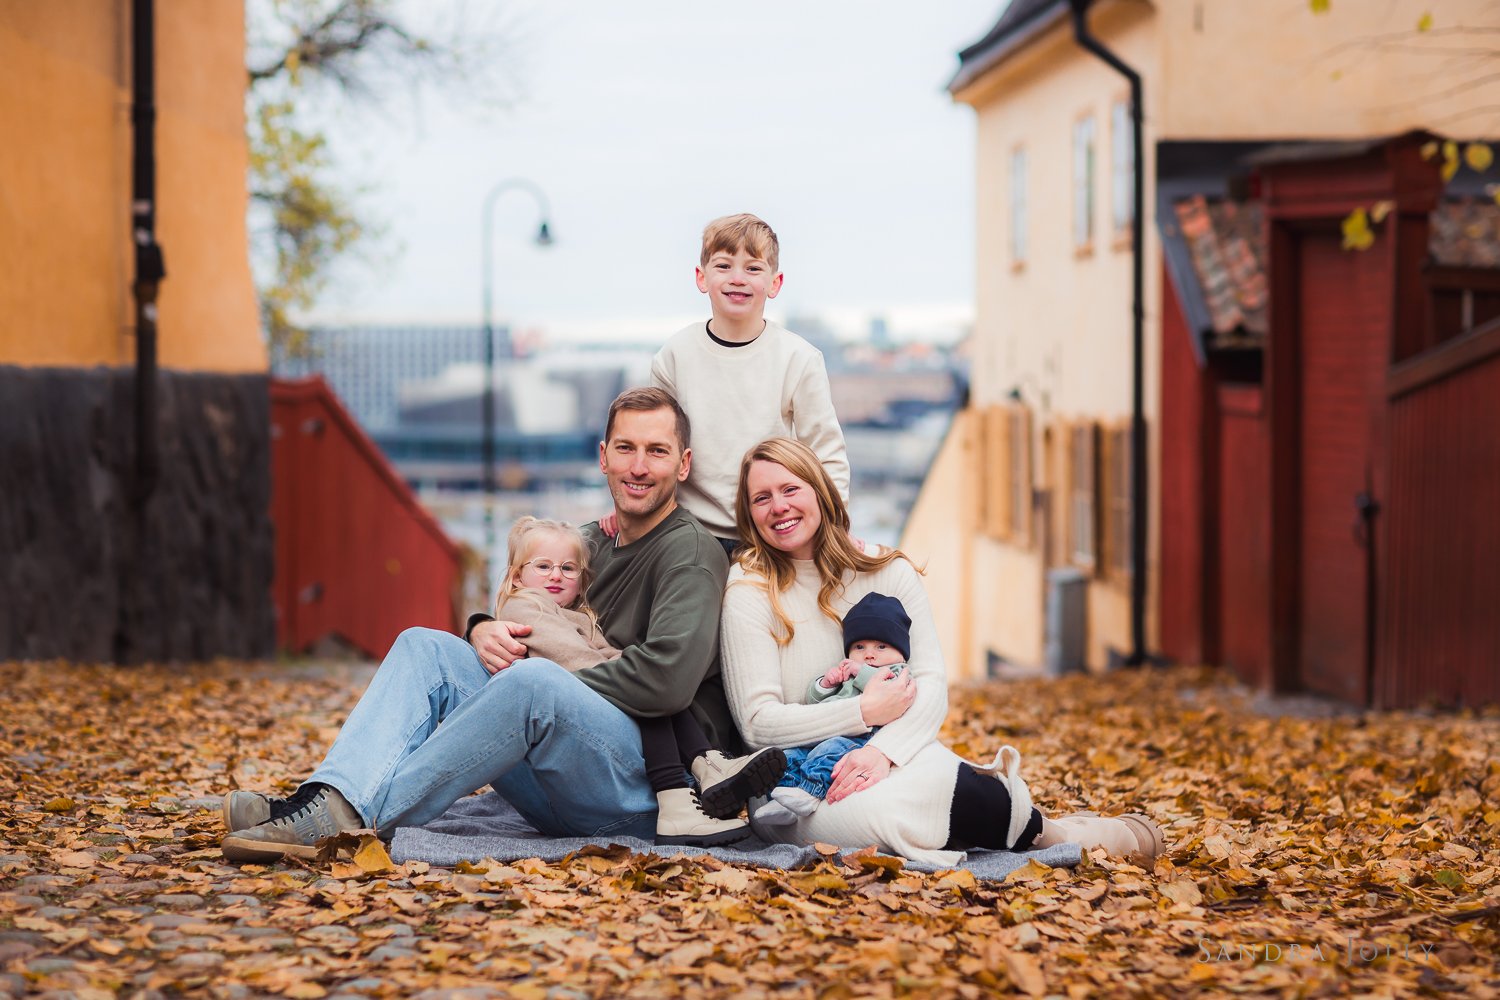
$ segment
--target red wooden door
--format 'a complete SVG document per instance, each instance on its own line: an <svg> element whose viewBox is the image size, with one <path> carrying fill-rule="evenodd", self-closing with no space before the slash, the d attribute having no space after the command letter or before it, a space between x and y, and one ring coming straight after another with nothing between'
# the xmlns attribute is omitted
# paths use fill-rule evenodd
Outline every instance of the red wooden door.
<svg viewBox="0 0 1500 1000"><path fill-rule="evenodd" d="M1362 705L1368 701L1370 569L1373 526L1361 517L1360 499L1374 493L1374 414L1384 391L1389 317L1389 286L1385 262L1379 253L1345 251L1333 235L1308 234L1301 238L1298 318L1300 373L1299 507L1300 537L1298 592L1298 671L1304 687Z"/></svg>

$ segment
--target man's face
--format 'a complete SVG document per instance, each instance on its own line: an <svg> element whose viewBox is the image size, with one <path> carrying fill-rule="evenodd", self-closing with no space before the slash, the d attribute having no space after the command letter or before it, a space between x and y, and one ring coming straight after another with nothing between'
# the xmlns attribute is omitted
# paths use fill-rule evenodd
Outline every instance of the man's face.
<svg viewBox="0 0 1500 1000"><path fill-rule="evenodd" d="M654 523L674 508L677 483L686 479L690 468L691 452L683 450L677 437L675 417L670 409L648 410L621 410L616 414L610 439L600 444L600 467L606 478L618 517L623 521Z"/></svg>

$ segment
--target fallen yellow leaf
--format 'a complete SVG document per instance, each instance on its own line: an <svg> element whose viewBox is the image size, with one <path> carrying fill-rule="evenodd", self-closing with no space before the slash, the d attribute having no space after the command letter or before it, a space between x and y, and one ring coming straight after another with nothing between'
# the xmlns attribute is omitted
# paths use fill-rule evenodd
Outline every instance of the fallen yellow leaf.
<svg viewBox="0 0 1500 1000"><path fill-rule="evenodd" d="M364 872L374 874L390 871L394 865L384 845L377 836L368 835L362 838L361 845L354 857L354 863Z"/></svg>

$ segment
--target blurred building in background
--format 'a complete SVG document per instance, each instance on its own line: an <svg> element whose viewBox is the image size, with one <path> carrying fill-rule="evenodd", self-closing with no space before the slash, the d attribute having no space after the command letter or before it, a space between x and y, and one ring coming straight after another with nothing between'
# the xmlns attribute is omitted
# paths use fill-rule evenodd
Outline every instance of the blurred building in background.
<svg viewBox="0 0 1500 1000"><path fill-rule="evenodd" d="M305 354L273 362L277 376L317 374L344 400L363 429L454 535L477 547L483 542L481 398L484 374L479 362L481 329L353 327L312 331ZM495 369L495 442L500 490L493 516L502 525L523 513L540 513L584 522L600 516L610 504L597 467L597 447L611 401L625 388L648 384L651 359L658 345L534 345L522 353L506 338L500 341ZM799 317L788 322L824 352L834 399L850 448L856 528L875 541L894 542L947 425L960 403L967 384L966 361L943 347L896 343L881 320L873 322L871 341L845 346L815 317Z"/></svg>
<svg viewBox="0 0 1500 1000"><path fill-rule="evenodd" d="M1143 78L1145 214L1135 219L1132 116L1126 79L1079 45L1066 0L1012 0L989 33L962 52L950 92L977 112L977 294L970 404L953 424L902 541L930 569L928 581L950 663L971 676L1007 662L1035 666L1070 648L1070 666L1104 667L1132 649L1133 528L1146 519L1145 645L1149 655L1228 664L1261 687L1318 691L1361 704L1495 701L1500 632L1488 610L1500 596L1500 480L1496 479L1500 384L1496 207L1485 196L1490 148L1412 130L1456 126L1468 135L1500 135L1500 84L1487 69L1462 27L1500 30L1486 2L1338 4L1321 17L1304 5L1270 16L1258 5L1104 0L1087 6L1091 33ZM1131 386L1137 362L1144 382L1147 504L1132 506ZM1139 360L1131 354L1132 236L1144 224L1144 346Z"/></svg>

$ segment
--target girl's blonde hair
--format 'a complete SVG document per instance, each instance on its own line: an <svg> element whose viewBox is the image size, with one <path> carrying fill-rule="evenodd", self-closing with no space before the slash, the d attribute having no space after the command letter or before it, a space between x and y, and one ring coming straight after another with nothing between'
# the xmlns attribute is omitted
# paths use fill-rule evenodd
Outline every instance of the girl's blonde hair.
<svg viewBox="0 0 1500 1000"><path fill-rule="evenodd" d="M574 545L580 570L578 595L568 607L572 610L584 611L593 619L593 613L586 603L585 594L593 578L588 559L589 547L580 529L565 521L542 519L527 515L520 518L513 524L508 536L508 566L497 597L496 609L521 588L517 581L523 565L529 557L538 539L544 535L561 535Z"/></svg>
<svg viewBox="0 0 1500 1000"><path fill-rule="evenodd" d="M734 556L753 584L766 591L779 628L775 637L779 646L789 644L796 630L781 605L780 594L791 587L797 573L792 556L768 544L756 530L751 515L748 474L755 461L772 461L809 485L816 497L822 520L813 541L813 560L821 581L818 599L819 610L837 624L841 620L831 604L836 593L842 592L847 572L875 572L898 558L911 560L894 547L875 557L860 550L849 536L850 521L848 510L832 480L813 451L797 440L775 437L753 446L742 459L735 504L736 526L741 545Z"/></svg>

